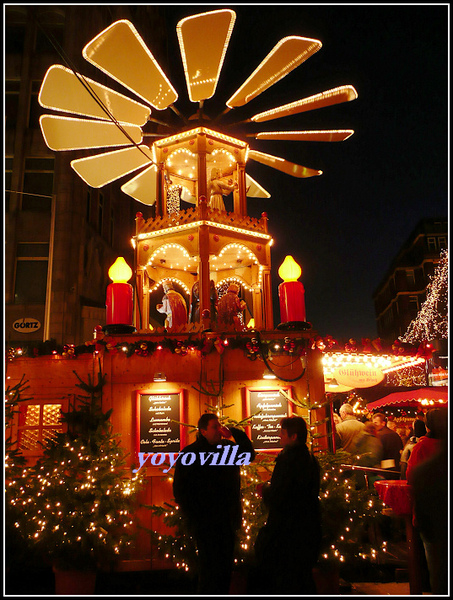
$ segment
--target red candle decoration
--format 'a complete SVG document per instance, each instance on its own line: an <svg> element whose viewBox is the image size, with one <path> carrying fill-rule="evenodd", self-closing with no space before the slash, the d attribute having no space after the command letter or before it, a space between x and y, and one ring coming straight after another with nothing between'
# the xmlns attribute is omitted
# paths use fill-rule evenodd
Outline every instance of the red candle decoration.
<svg viewBox="0 0 453 600"><path fill-rule="evenodd" d="M133 288L127 281L131 278L133 273L123 257L118 257L114 264L110 268L108 274L113 283L109 284L107 288L106 307L106 321L107 325L115 324L132 326L133 314Z"/></svg>
<svg viewBox="0 0 453 600"><path fill-rule="evenodd" d="M303 284L298 279L302 272L301 268L295 261L292 256L287 255L278 271L279 276L283 279L283 283L280 284L278 290L280 306L281 322L284 323L295 321L306 321L305 302L304 293L305 293Z"/></svg>

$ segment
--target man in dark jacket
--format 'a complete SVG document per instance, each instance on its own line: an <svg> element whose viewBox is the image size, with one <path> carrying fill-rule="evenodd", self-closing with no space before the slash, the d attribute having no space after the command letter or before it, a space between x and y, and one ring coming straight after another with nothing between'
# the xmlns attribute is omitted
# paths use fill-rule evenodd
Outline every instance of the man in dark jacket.
<svg viewBox="0 0 453 600"><path fill-rule="evenodd" d="M320 470L318 461L308 449L306 444L307 434L307 426L303 417L293 416L282 419L280 436L283 449L277 457L269 487L263 487L263 499L269 510L266 524L259 532L255 548L261 592L266 594L287 595L316 594L316 589L311 571L318 559L321 541L321 523L319 497L320 479Z"/></svg>
<svg viewBox="0 0 453 600"><path fill-rule="evenodd" d="M382 463L382 468L388 470L388 474L382 475L386 479L400 479L400 459L403 448L403 444L399 435L394 431L387 427L387 417L382 413L375 413L372 420L377 432L377 436L380 440L383 446Z"/></svg>
<svg viewBox="0 0 453 600"><path fill-rule="evenodd" d="M242 523L242 512L240 482L240 465L245 465L254 459L255 453L252 444L246 434L239 429L222 427L216 414L206 413L199 418L197 440L186 447L178 458L175 469L173 488L174 496L196 541L198 553L198 593L212 595L229 593L231 575L236 534Z"/></svg>

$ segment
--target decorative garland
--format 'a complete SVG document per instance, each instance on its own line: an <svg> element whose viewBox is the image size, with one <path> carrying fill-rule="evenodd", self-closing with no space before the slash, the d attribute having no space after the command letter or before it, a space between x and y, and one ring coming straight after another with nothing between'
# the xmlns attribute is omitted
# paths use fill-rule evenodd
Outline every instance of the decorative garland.
<svg viewBox="0 0 453 600"><path fill-rule="evenodd" d="M199 357L203 357L216 350L220 355L227 349L242 349L247 358L253 361L257 359L274 355L288 355L296 357L304 354L309 343L306 338L292 339L286 336L282 342L274 340L262 340L258 332L253 332L252 337L237 336L229 337L222 335L215 337L203 337L196 339L179 340L165 337L159 341L141 339L132 342L128 341L117 342L111 337L107 337L77 346L68 344L58 346L54 339L43 343L24 344L20 347L10 347L7 352L7 357L9 361L19 357L59 356L74 359L83 354L99 352L103 350L111 354L123 354L127 357L135 356L148 357L159 351L168 350L173 354L183 356L195 352Z"/></svg>
<svg viewBox="0 0 453 600"><path fill-rule="evenodd" d="M322 352L329 351L378 354L384 352L396 355L410 355L423 356L426 360L432 357L433 345L424 341L416 347L396 340L385 348L381 340L362 339L362 344L358 344L352 337L345 345L340 345L332 336L318 337L310 339L285 337L281 340L263 340L259 332L253 329L249 337L242 336L230 337L225 334L220 334L215 337L202 336L193 340L191 334L185 341L165 337L160 341L141 339L132 342L126 341L117 342L108 336L77 346L69 344L58 345L54 339L43 342L25 343L19 347L11 347L7 349L7 359L11 361L19 357L59 356L67 358L76 358L80 355L90 353L98 353L103 349L111 354L122 353L127 357L136 356L146 357L165 349L174 354L184 356L191 352L195 352L201 358L216 350L220 355L227 349L242 349L249 360L264 360L276 355L285 355L297 358L303 356L308 348L316 349Z"/></svg>

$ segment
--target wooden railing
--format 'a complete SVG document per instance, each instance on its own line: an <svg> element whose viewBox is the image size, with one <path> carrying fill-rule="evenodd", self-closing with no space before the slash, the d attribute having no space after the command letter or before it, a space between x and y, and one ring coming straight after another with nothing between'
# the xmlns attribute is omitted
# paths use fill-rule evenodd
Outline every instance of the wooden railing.
<svg viewBox="0 0 453 600"><path fill-rule="evenodd" d="M260 219L248 216L242 216L237 214L210 208L204 204L167 215L146 220L137 221L137 233L142 234L192 223L199 221L207 221L262 233L267 233L267 214L263 213Z"/></svg>

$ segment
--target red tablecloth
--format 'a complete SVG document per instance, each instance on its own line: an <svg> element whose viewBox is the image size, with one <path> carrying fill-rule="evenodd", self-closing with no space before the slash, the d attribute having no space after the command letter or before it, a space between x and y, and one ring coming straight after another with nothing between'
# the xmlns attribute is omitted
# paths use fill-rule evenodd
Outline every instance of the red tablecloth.
<svg viewBox="0 0 453 600"><path fill-rule="evenodd" d="M412 491L411 487L406 480L378 480L374 484L380 498L387 506L391 508L396 515L412 515Z"/></svg>

